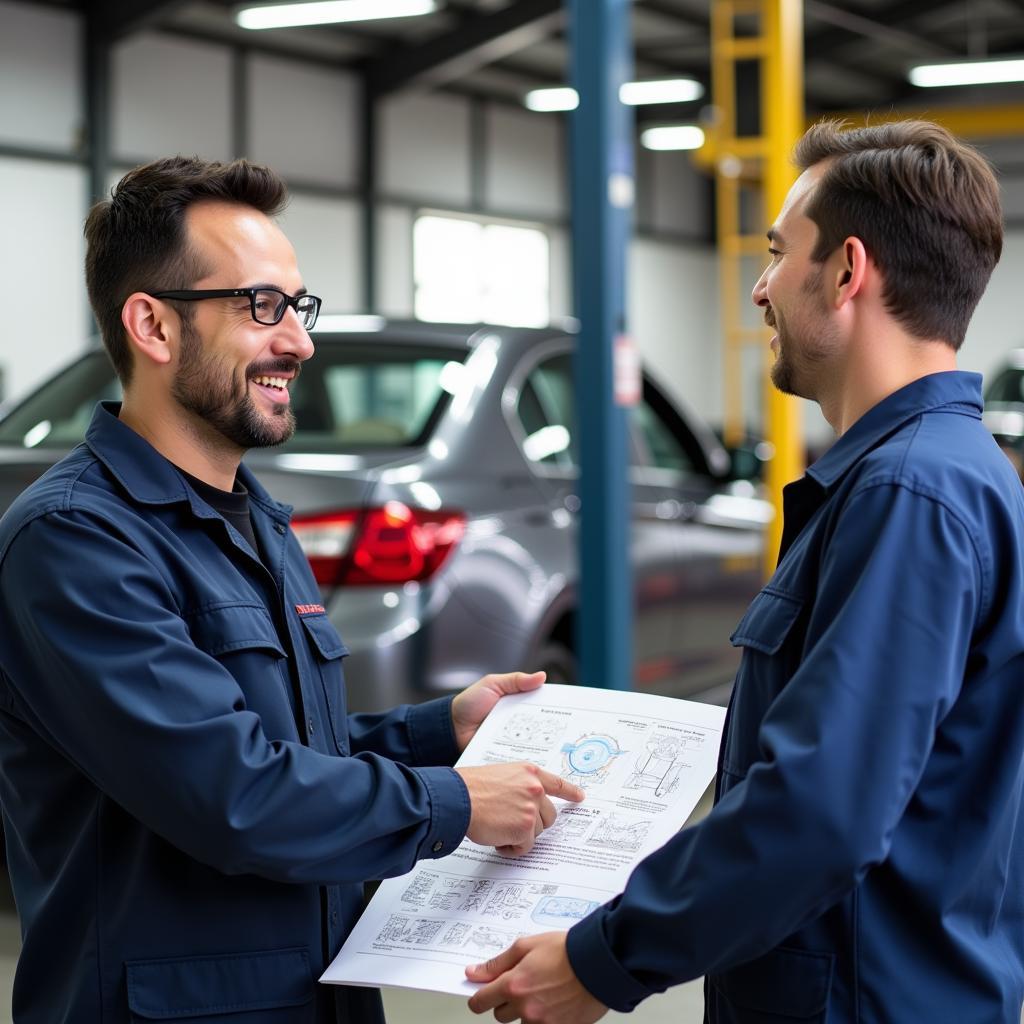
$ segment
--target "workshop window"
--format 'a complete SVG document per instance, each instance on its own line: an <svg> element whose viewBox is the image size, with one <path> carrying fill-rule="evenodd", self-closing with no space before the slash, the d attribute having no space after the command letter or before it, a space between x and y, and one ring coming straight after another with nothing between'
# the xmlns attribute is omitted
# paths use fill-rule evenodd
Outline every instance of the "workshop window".
<svg viewBox="0 0 1024 1024"><path fill-rule="evenodd" d="M539 228L489 222L477 219L429 214L418 217L414 225L413 248L414 276L414 310L416 318L424 321L470 323L483 322L528 327L546 326L550 318L549 285L550 271L549 241L545 232Z"/></svg>

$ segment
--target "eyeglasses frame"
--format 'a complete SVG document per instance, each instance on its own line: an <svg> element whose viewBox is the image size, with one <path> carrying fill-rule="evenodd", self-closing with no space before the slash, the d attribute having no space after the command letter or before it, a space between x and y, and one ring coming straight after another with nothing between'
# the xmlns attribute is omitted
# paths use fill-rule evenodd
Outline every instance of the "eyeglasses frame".
<svg viewBox="0 0 1024 1024"><path fill-rule="evenodd" d="M308 326L303 324L305 330L311 330L319 317L322 301L320 297L308 293L292 296L280 289L269 287L249 287L251 288L174 290L148 293L154 298L184 301L197 301L216 298L248 297L250 302L250 311L253 321L263 326L272 326L280 323L289 307L295 310L296 314L302 322L303 317L298 308L298 303L302 300L315 302L312 319ZM278 317L273 322L257 319L255 304L258 292L271 292L284 297L285 302Z"/></svg>

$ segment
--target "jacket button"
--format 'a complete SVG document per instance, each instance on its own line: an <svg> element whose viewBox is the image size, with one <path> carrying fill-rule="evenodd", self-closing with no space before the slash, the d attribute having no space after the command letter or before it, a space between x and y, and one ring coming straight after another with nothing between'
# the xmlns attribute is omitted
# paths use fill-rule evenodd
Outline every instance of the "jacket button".
<svg viewBox="0 0 1024 1024"><path fill-rule="evenodd" d="M336 926L338 923L338 911L331 911L331 923Z"/></svg>
<svg viewBox="0 0 1024 1024"><path fill-rule="evenodd" d="M286 533L286 528L283 524L279 523L275 523L274 529L278 534L283 535Z"/></svg>
<svg viewBox="0 0 1024 1024"><path fill-rule="evenodd" d="M440 839L433 844L432 849L435 853L439 852L443 849L444 843Z"/></svg>
<svg viewBox="0 0 1024 1024"><path fill-rule="evenodd" d="M315 722L311 716L308 721L308 732L310 736L315 735Z"/></svg>

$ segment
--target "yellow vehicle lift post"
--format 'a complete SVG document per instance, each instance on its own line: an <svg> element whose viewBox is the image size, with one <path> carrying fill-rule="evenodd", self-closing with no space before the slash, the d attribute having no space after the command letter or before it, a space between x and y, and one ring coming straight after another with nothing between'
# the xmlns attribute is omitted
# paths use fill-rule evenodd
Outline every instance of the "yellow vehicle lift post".
<svg viewBox="0 0 1024 1024"><path fill-rule="evenodd" d="M712 97L716 118L713 126L717 204L716 212L724 345L723 369L725 381L724 436L727 443L737 443L747 431L742 384L744 348L757 345L763 362L765 434L775 451L767 466L766 488L776 513L766 539L765 568L768 575L774 569L782 531L782 488L803 472L803 448L798 402L771 386L767 328L746 327L745 305L754 282L744 283L743 257L766 253L765 232L777 214L797 173L789 158L804 125L803 94L802 0L712 0ZM737 135L737 63L758 61L760 73L760 135ZM740 210L744 195L751 197L759 213L761 234L745 232ZM737 34L737 18L757 24L754 34Z"/></svg>

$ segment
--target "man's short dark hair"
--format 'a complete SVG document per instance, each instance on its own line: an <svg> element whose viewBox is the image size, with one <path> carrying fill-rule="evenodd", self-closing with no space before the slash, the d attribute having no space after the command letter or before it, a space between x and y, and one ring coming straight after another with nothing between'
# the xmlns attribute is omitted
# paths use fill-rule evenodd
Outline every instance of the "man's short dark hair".
<svg viewBox="0 0 1024 1024"><path fill-rule="evenodd" d="M819 241L811 258L821 262L850 236L858 237L881 271L885 282L883 298L891 314L916 338L943 340L957 350L962 343L968 323L1001 254L1003 233L999 188L990 164L978 151L954 138L946 129L930 122L911 120L848 129L842 122L826 121L813 126L795 147L795 162L803 169L830 160L804 212L819 228Z"/></svg>
<svg viewBox="0 0 1024 1024"><path fill-rule="evenodd" d="M187 289L211 271L190 246L185 222L189 207L205 199L243 204L272 217L282 210L287 200L287 189L282 179L267 167L240 160L227 163L205 161L195 157L177 156L142 165L125 175L107 198L93 206L86 221L86 281L89 297L107 352L123 385L129 384L132 373L132 359L121 319L123 304L134 291ZM178 307L185 318L193 313L186 303Z"/></svg>

